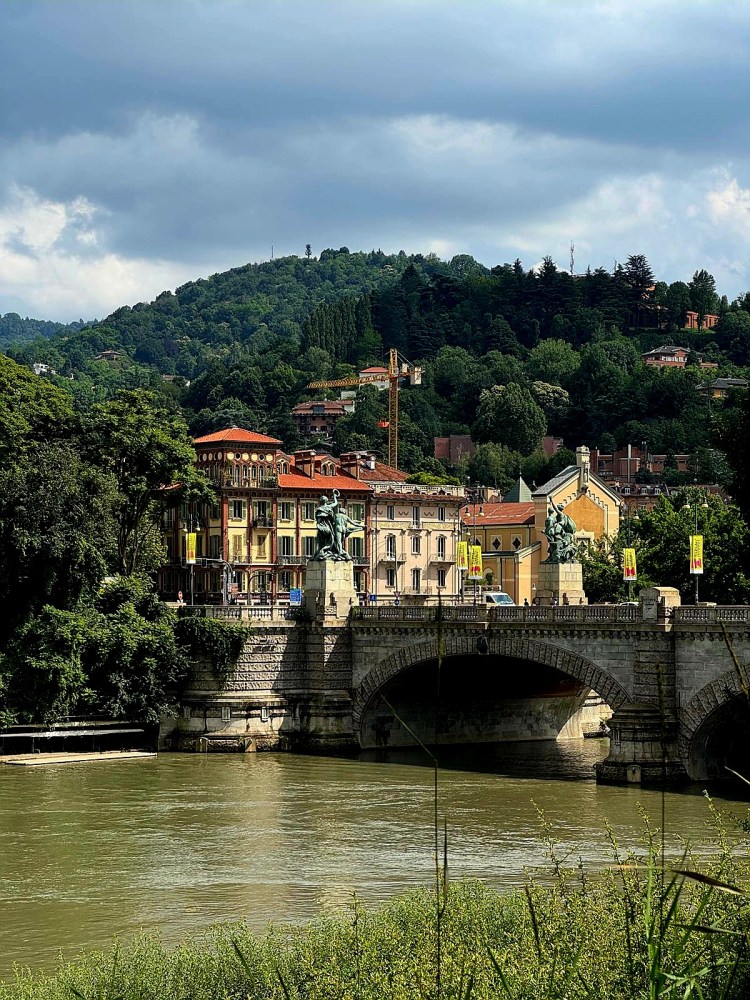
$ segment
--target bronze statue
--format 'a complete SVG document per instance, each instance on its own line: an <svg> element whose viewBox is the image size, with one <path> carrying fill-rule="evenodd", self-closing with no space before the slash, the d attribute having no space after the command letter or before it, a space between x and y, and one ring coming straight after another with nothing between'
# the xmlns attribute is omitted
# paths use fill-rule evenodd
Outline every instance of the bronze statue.
<svg viewBox="0 0 750 1000"><path fill-rule="evenodd" d="M351 519L344 508L340 506L339 501L340 494L338 490L333 490L333 498L330 502L327 497L323 494L315 513L317 532L317 548L311 559L315 561L353 561L346 548L346 542L350 534L354 531L363 529L365 525Z"/></svg>
<svg viewBox="0 0 750 1000"><path fill-rule="evenodd" d="M576 529L575 523L568 515L564 513L562 505L556 506L550 498L550 504L543 531L549 542L549 549L548 556L545 562L554 564L571 563L577 561L577 550L574 537Z"/></svg>

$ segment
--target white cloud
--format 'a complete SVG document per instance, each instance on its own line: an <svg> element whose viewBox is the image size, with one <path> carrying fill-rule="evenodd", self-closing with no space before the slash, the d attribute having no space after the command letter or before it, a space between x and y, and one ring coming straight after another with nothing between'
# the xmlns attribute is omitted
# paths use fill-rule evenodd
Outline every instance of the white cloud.
<svg viewBox="0 0 750 1000"><path fill-rule="evenodd" d="M85 199L79 198L67 203L41 198L32 189L12 187L0 211L0 253L3 263L0 273L0 311L11 311L10 307L2 310L3 301L26 303L31 314L38 317L65 320L100 317L108 313L117 305L153 297L165 288L174 286L193 276L192 268L168 262L126 258L107 252L92 256L91 249L97 243L96 208ZM86 249L85 253L76 253L76 244Z"/></svg>

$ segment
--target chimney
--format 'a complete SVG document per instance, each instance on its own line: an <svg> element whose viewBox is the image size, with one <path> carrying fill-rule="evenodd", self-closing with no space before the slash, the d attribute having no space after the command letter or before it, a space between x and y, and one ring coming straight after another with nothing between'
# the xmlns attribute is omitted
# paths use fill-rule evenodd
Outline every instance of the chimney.
<svg viewBox="0 0 750 1000"><path fill-rule="evenodd" d="M339 459L342 470L355 477L360 480L360 471L359 456L357 452L343 453Z"/></svg>
<svg viewBox="0 0 750 1000"><path fill-rule="evenodd" d="M312 478L314 474L314 466L315 452L309 449L294 452L294 463L296 468L299 472Z"/></svg>

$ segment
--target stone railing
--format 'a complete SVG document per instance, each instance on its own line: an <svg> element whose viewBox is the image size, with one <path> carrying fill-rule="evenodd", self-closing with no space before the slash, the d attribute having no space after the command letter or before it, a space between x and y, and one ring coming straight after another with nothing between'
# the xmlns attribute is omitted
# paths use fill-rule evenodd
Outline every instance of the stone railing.
<svg viewBox="0 0 750 1000"><path fill-rule="evenodd" d="M587 623L591 624L641 622L641 607L634 605L611 605L504 607L490 607L483 605L465 605L419 607L401 606L361 607L352 609L352 616L355 620L378 621L436 621L439 612L445 622L472 622L546 624L561 624Z"/></svg>
<svg viewBox="0 0 750 1000"><path fill-rule="evenodd" d="M277 621L298 619L304 617L302 608L298 606L280 605L236 605L205 605L185 606L179 609L180 617L200 617L220 619L232 621L247 621L260 620Z"/></svg>
<svg viewBox="0 0 750 1000"><path fill-rule="evenodd" d="M716 606L712 607L690 606L682 606L674 609L674 624L714 624L718 623L735 624L745 624L750 623L750 607L744 606Z"/></svg>

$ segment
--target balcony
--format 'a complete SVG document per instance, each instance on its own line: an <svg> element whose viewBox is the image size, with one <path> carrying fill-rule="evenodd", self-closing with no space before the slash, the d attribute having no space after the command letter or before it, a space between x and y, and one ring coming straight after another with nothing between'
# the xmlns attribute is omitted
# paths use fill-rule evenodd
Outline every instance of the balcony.
<svg viewBox="0 0 750 1000"><path fill-rule="evenodd" d="M273 517L266 515L259 515L252 520L252 527L257 528L271 528L274 524Z"/></svg>
<svg viewBox="0 0 750 1000"><path fill-rule="evenodd" d="M298 555L284 554L278 554L278 564L281 566L301 566L306 564L308 557Z"/></svg>
<svg viewBox="0 0 750 1000"><path fill-rule="evenodd" d="M406 562L406 557L403 555L387 554L381 554L378 558L378 563L391 564L402 564Z"/></svg>
<svg viewBox="0 0 750 1000"><path fill-rule="evenodd" d="M354 555L352 557L353 563L355 567L367 568L370 564L369 558L363 555Z"/></svg>

